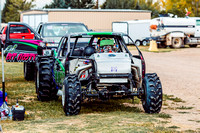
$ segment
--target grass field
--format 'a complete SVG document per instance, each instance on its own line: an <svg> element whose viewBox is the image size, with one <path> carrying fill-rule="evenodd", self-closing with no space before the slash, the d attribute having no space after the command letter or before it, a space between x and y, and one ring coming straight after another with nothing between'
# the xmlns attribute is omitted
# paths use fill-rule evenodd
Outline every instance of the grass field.
<svg viewBox="0 0 200 133"><path fill-rule="evenodd" d="M78 132L76 131L85 132L153 132L157 133L164 132L168 133L175 132L176 128L172 127L165 127L165 123L169 123L170 115L162 113L158 114L146 114L141 107L141 103L139 99L135 98L135 103L133 104L131 99L129 100L119 100L101 101L97 100L91 101L86 101L82 104L82 108L80 114L76 116L72 116L68 117L64 115L61 103L61 98L58 99L58 101L42 102L38 101L36 97L35 90L35 86L33 81L25 81L23 77L23 63L5 63L5 71L6 91L8 94L8 103L9 107L15 104L17 97L19 100L19 104L23 105L26 109L26 113L25 120L19 122L8 120L0 122L4 132ZM165 96L164 100L170 99L175 100L172 96L169 97ZM1 80L1 74L0 77Z"/></svg>

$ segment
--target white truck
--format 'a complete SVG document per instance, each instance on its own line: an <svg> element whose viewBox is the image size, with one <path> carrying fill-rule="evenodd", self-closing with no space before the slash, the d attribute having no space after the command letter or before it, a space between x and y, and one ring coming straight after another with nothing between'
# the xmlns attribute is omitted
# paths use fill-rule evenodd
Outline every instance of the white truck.
<svg viewBox="0 0 200 133"><path fill-rule="evenodd" d="M150 37L150 31L149 29L151 20L131 20L133 21L129 21L113 22L112 25L112 31L115 32L121 32L129 35L134 41L137 46L141 45L141 44L145 46L147 45L148 39L146 39ZM128 43L127 41L126 43ZM125 40L126 42L126 39ZM127 40L128 42L128 39Z"/></svg>
<svg viewBox="0 0 200 133"><path fill-rule="evenodd" d="M151 38L156 40L158 42L158 47L165 47L169 46L173 48L177 48L184 47L185 44L189 44L190 47L197 47L198 44L200 44L200 18L196 17L177 18L164 17L160 17L158 18L152 19L150 27L151 34Z"/></svg>

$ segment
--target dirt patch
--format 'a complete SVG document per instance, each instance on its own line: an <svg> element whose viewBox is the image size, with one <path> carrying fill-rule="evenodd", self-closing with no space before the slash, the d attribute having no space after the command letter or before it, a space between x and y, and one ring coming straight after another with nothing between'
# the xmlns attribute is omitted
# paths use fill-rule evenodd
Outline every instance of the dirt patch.
<svg viewBox="0 0 200 133"><path fill-rule="evenodd" d="M169 95L173 95L176 97L181 98L181 99L186 102L182 102L177 105L173 102L172 103L168 103L170 108L163 108L161 112L163 112L172 115L171 122L165 126L174 126L181 127L177 130L196 130L200 127L200 123L197 122L200 120L200 69L200 47L196 48L191 48L183 49L171 52L164 53L160 53L144 52L143 53L146 63L147 72L156 72L160 78L162 83L163 89L163 93ZM191 107L193 108L188 110L181 109L183 110L177 109L173 110L173 106L175 108L179 106Z"/></svg>

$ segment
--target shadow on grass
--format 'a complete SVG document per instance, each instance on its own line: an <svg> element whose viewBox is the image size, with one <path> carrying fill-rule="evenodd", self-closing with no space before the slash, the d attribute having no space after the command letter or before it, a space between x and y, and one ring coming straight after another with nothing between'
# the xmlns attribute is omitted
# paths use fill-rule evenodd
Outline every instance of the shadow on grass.
<svg viewBox="0 0 200 133"><path fill-rule="evenodd" d="M131 103L131 106L129 106L122 104L125 103L121 100L111 100L107 101L103 102L105 101L101 101L97 100L99 101L94 101L86 102L82 103L82 107L81 112L82 114L87 113L93 113L98 112L103 113L119 111L130 112L142 112L139 108L135 107L134 108Z"/></svg>
<svg viewBox="0 0 200 133"><path fill-rule="evenodd" d="M18 77L10 78L6 78L5 81L7 82L16 83L20 83L29 82L31 81L26 81L23 77L19 76ZM7 77L9 77L8 75Z"/></svg>

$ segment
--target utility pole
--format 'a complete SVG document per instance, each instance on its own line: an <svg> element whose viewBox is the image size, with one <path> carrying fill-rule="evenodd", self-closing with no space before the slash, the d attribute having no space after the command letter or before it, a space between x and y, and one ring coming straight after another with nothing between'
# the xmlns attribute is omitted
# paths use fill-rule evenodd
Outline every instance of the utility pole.
<svg viewBox="0 0 200 133"><path fill-rule="evenodd" d="M96 6L98 10L99 8L99 0L97 0L96 2Z"/></svg>

